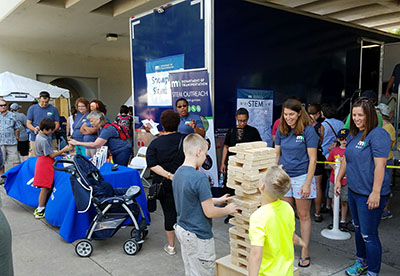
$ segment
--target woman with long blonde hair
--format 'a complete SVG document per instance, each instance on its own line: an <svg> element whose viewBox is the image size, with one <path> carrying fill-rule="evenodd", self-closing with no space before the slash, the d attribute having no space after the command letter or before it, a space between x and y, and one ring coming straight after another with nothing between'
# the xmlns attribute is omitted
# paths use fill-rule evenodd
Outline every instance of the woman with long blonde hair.
<svg viewBox="0 0 400 276"><path fill-rule="evenodd" d="M316 167L317 153L319 138L312 125L311 119L301 103L296 99L288 99L283 103L280 124L275 139L275 146L277 153L276 163L283 166L283 168L291 178L291 188L283 199L292 205L296 204L298 216L300 220L300 225L301 235L306 245L302 249L298 267L308 267L311 262L308 249L311 233L311 219L310 214L311 200L316 197L317 191L314 176Z"/></svg>

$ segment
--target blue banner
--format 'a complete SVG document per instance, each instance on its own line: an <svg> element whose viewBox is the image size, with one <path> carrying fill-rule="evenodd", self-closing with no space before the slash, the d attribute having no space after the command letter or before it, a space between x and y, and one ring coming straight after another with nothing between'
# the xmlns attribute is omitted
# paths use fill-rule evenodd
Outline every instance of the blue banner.
<svg viewBox="0 0 400 276"><path fill-rule="evenodd" d="M173 107L176 112L175 101L180 98L184 98L189 102L189 107L188 111L205 117L212 117L212 110L209 89L209 81L208 74L207 70L201 70L199 71L186 71L182 72L170 73L170 78L172 97Z"/></svg>
<svg viewBox="0 0 400 276"><path fill-rule="evenodd" d="M211 186L218 187L217 162L216 155L214 131L214 124L209 86L209 76L207 70L197 70L195 71L186 71L170 73L170 77L172 97L173 107L176 112L175 102L180 98L185 98L189 104L188 109L189 113L194 113L201 116L204 128L206 133L205 138L209 141L210 145L207 160L199 170L209 177Z"/></svg>
<svg viewBox="0 0 400 276"><path fill-rule="evenodd" d="M249 119L248 124L254 127L258 130L263 141L267 142L268 146L272 148L272 136L271 131L273 115L273 102L274 94L272 90L267 90L249 89L237 88L237 109L242 108L246 108L249 112Z"/></svg>

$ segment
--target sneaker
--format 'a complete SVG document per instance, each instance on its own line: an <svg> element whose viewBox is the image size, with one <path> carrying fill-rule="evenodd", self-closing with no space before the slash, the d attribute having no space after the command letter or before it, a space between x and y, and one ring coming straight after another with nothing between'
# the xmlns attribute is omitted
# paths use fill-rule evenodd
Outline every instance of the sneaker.
<svg viewBox="0 0 400 276"><path fill-rule="evenodd" d="M224 223L227 224L228 224L230 219L234 217L232 215L228 215L224 220Z"/></svg>
<svg viewBox="0 0 400 276"><path fill-rule="evenodd" d="M351 276L357 276L362 275L367 273L368 266L367 265L362 263L357 259L353 265L345 271L346 275Z"/></svg>
<svg viewBox="0 0 400 276"><path fill-rule="evenodd" d="M347 227L347 223L345 222L339 222L339 228L340 230L345 232L349 232L349 229Z"/></svg>
<svg viewBox="0 0 400 276"><path fill-rule="evenodd" d="M314 214L314 221L318 223L322 222L323 220L323 216L321 215Z"/></svg>
<svg viewBox="0 0 400 276"><path fill-rule="evenodd" d="M354 226L352 221L348 221L346 224L346 228L351 232L355 232Z"/></svg>
<svg viewBox="0 0 400 276"><path fill-rule="evenodd" d="M34 217L37 219L40 219L45 217L45 209L43 209L43 210L39 212L38 209L35 209L34 213Z"/></svg>
<svg viewBox="0 0 400 276"><path fill-rule="evenodd" d="M384 210L381 218L382 220L389 219L393 217L391 213L391 211Z"/></svg>
<svg viewBox="0 0 400 276"><path fill-rule="evenodd" d="M176 254L176 250L175 247L172 247L172 248L167 244L163 246L165 247L163 248L165 252L169 255L174 255Z"/></svg>

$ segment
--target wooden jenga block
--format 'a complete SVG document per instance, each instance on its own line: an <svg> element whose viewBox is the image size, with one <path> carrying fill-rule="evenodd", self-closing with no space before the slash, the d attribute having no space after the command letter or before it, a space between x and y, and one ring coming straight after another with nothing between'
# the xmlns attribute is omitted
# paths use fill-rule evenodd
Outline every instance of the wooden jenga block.
<svg viewBox="0 0 400 276"><path fill-rule="evenodd" d="M239 240L243 242L245 244L250 244L250 240L248 234L246 234L240 231L239 232L235 226L230 228L229 229L229 235L231 240Z"/></svg>
<svg viewBox="0 0 400 276"><path fill-rule="evenodd" d="M250 243L246 242L246 241L231 239L230 241L231 251L234 250L238 251L237 250L239 249L245 251L250 252L251 247Z"/></svg>
<svg viewBox="0 0 400 276"><path fill-rule="evenodd" d="M258 208L261 204L261 202L260 201L252 200L248 198L243 198L239 196L234 196L233 198L233 202L239 206L243 207L241 208L245 208L248 210L253 210Z"/></svg>
<svg viewBox="0 0 400 276"><path fill-rule="evenodd" d="M267 143L266 142L258 141L257 142L253 142L241 143L236 144L236 147L239 149L246 149L261 148L265 148L267 147Z"/></svg>
<svg viewBox="0 0 400 276"><path fill-rule="evenodd" d="M235 257L240 257L244 259L248 260L248 259L250 252L250 248L249 250L241 248L231 247L231 255Z"/></svg>
<svg viewBox="0 0 400 276"><path fill-rule="evenodd" d="M245 220L243 220L238 217L234 217L229 220L229 223L235 226L236 231L241 233L242 234L248 235L249 226L249 222Z"/></svg>
<svg viewBox="0 0 400 276"><path fill-rule="evenodd" d="M238 191L243 193L243 192L247 194L254 194L258 193L258 189L256 188L248 188L242 187L234 182L236 181L229 181L228 179L227 185L226 183L227 187L228 187L235 190L236 192Z"/></svg>
<svg viewBox="0 0 400 276"><path fill-rule="evenodd" d="M258 189L255 192L251 193L247 193L247 192L240 189L241 190L236 190L235 193L237 195L246 198L250 198L254 200L261 201L261 195Z"/></svg>
<svg viewBox="0 0 400 276"><path fill-rule="evenodd" d="M247 260L243 258L240 258L232 256L231 257L232 264L237 265L235 266L241 267L247 270L248 262Z"/></svg>

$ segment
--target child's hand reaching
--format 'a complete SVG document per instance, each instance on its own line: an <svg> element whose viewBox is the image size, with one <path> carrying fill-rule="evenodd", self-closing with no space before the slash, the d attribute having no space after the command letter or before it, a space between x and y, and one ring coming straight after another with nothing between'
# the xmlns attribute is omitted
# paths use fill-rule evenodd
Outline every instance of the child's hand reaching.
<svg viewBox="0 0 400 276"><path fill-rule="evenodd" d="M233 214L237 212L238 208L236 204L234 203L230 203L223 208L226 209L228 214Z"/></svg>
<svg viewBox="0 0 400 276"><path fill-rule="evenodd" d="M72 151L73 150L73 146L68 144L69 145L67 145L61 150L65 153L66 152Z"/></svg>
<svg viewBox="0 0 400 276"><path fill-rule="evenodd" d="M293 236L293 243L296 245L300 246L304 248L307 248L307 246L302 238L301 238L294 233Z"/></svg>
<svg viewBox="0 0 400 276"><path fill-rule="evenodd" d="M217 205L222 204L228 204L228 202L232 200L232 196L231 198L230 194L226 194L218 198L217 199L218 202Z"/></svg>

